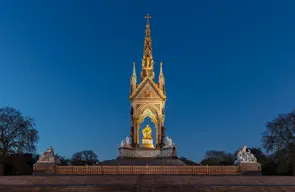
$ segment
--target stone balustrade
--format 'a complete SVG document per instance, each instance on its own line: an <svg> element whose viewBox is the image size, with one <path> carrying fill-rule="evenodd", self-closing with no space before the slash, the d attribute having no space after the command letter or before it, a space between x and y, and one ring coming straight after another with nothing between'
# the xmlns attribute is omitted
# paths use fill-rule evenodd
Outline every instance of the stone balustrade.
<svg viewBox="0 0 295 192"><path fill-rule="evenodd" d="M240 166L56 166L55 171L56 174L63 174L67 175L74 174L80 174L84 175L93 174L152 174L183 175L233 175L240 174Z"/></svg>

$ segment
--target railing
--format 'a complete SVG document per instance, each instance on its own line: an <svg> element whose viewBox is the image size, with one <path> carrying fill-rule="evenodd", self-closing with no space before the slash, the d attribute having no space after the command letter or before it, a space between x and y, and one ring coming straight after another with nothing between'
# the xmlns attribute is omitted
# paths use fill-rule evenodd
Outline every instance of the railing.
<svg viewBox="0 0 295 192"><path fill-rule="evenodd" d="M230 175L239 174L240 172L239 166L56 166L55 170L56 174L81 174L85 175L90 174L167 174L171 175L175 174L192 175Z"/></svg>

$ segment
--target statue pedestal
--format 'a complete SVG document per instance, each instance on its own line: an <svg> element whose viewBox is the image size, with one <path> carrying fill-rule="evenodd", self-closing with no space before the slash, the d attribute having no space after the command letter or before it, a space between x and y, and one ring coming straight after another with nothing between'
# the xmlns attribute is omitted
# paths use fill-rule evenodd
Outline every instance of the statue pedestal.
<svg viewBox="0 0 295 192"><path fill-rule="evenodd" d="M32 173L35 175L48 175L55 174L55 168L56 164L53 162L36 162L33 167L34 172Z"/></svg>
<svg viewBox="0 0 295 192"><path fill-rule="evenodd" d="M243 162L239 164L240 168L240 172L244 175L261 175L261 164L260 164L256 162Z"/></svg>
<svg viewBox="0 0 295 192"><path fill-rule="evenodd" d="M153 144L153 140L151 139L142 139L142 144L143 148L149 148L154 149L155 148Z"/></svg>

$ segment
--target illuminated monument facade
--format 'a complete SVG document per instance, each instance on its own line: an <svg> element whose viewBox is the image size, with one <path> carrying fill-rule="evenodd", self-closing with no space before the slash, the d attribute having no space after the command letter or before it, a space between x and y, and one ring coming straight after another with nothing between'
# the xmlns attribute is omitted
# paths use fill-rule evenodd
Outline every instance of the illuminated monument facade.
<svg viewBox="0 0 295 192"><path fill-rule="evenodd" d="M160 62L160 72L158 78L158 83L155 82L155 76L154 67L155 65L152 54L152 44L150 24L151 15L146 15L146 24L143 55L142 64L142 68L140 76L140 82L137 81L137 76L135 66L135 61L133 64L133 72L130 81L130 95L129 97L131 105L131 133L130 138L126 136L126 140L121 142L119 149L119 157L169 157L176 156L176 150L175 146L172 142L171 138L165 136L165 131L164 124L166 95L165 88L165 78L164 78L162 62ZM140 126L148 116L155 125L155 138L152 139L152 129L147 125L142 131L142 139L141 141L142 145L140 145ZM155 139L155 147L154 144L154 140Z"/></svg>

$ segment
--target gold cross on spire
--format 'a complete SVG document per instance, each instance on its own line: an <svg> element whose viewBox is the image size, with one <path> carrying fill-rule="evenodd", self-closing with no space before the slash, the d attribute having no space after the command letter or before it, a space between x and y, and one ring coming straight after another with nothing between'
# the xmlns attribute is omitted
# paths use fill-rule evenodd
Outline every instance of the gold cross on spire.
<svg viewBox="0 0 295 192"><path fill-rule="evenodd" d="M145 17L145 18L147 22L147 24L149 24L151 17L148 13Z"/></svg>

